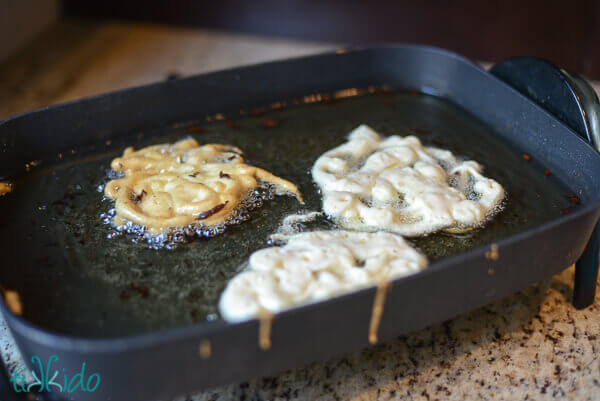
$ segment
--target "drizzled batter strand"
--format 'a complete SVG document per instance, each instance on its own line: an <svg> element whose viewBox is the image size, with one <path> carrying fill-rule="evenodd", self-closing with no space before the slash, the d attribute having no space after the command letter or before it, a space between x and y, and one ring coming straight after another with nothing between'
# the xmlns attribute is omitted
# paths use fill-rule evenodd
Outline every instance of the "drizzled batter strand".
<svg viewBox="0 0 600 401"><path fill-rule="evenodd" d="M261 319L265 312L276 313L300 305L327 299L331 297L419 272L427 263L426 258L413 248L400 236L384 232L372 233L341 231L317 231L301 233L289 236L287 244L260 250L251 255L248 269L240 273L229 282L221 297L219 308L222 315L227 321L241 321L257 317ZM381 317L383 299L374 323L375 331Z"/></svg>
<svg viewBox="0 0 600 401"><path fill-rule="evenodd" d="M368 339L371 344L376 344L378 340L378 331L384 309L385 301L388 292L392 284L388 282L380 282L377 287L377 291L376 292L372 309L371 318L369 328Z"/></svg>

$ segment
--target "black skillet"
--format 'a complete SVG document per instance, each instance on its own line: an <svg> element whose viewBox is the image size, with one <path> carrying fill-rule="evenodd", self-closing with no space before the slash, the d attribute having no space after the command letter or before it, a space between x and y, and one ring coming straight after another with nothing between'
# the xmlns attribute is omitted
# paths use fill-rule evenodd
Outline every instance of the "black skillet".
<svg viewBox="0 0 600 401"><path fill-rule="evenodd" d="M25 315L16 317L1 304L8 324L26 360L37 355L43 361L56 354L55 368L74 376L85 361L88 374L99 373L103 381L94 392L51 393L59 397L79 399L163 399L320 360L367 345L375 288L279 314L272 323L269 350L258 344L259 321L230 325L217 318L216 303L220 291L252 250L266 246L266 239L284 215L301 207L290 198L276 198L253 212L250 220L213 239L198 239L172 250L152 250L127 235L106 239L111 229L100 222L99 214L110 207L95 189L105 182L109 160L129 144L140 146L191 134L202 141L217 141L241 145L251 162L298 183L307 199L307 208L319 208L320 199L306 172L319 154L344 140L342 136L359 123L365 122L386 133L417 133L425 143L443 146L483 163L488 174L506 185L509 194L504 212L487 227L468 236L436 235L413 241L433 261L428 269L417 275L395 281L387 297L377 338L383 341L450 318L518 290L564 269L577 260L574 304L583 308L593 300L597 271L598 241L594 229L600 213L600 156L588 142L594 139L596 98L583 81L539 59L519 58L500 63L489 73L457 55L442 50L416 46L397 46L327 54L230 70L121 91L25 114L0 123L0 173L15 182L15 192L0 200L0 234L4 255L0 278L3 288L20 292ZM309 228L329 227L327 220ZM339 91L350 88L368 88L364 91Z"/></svg>

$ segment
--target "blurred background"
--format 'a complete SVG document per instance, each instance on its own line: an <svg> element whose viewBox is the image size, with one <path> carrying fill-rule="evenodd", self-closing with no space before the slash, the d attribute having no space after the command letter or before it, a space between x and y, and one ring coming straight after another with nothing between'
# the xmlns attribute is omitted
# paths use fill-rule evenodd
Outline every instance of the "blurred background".
<svg viewBox="0 0 600 401"><path fill-rule="evenodd" d="M475 60L494 62L514 55L537 55L550 60L563 67L594 79L600 76L600 28L600 0L580 0L480 1L474 0L438 1L280 0L222 0L218 1L116 0L89 1L75 0L0 0L0 100L0 118L40 106L129 86L222 68L334 49L341 46L371 44L385 42L409 42L433 45L453 50Z"/></svg>

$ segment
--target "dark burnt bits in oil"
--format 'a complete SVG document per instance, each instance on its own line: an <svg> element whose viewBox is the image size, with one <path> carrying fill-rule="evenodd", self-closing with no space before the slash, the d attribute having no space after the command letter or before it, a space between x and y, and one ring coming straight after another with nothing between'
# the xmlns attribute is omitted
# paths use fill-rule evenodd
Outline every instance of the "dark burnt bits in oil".
<svg viewBox="0 0 600 401"><path fill-rule="evenodd" d="M573 193L568 193L566 197L568 201L576 205L579 205L580 203L580 199Z"/></svg>
<svg viewBox="0 0 600 401"><path fill-rule="evenodd" d="M198 322L202 319L200 319L200 315L198 311L196 309L192 309L191 311L190 309L190 316L193 322Z"/></svg>
<svg viewBox="0 0 600 401"><path fill-rule="evenodd" d="M226 127L232 129L238 129L240 128L240 124L234 121L226 121L225 124Z"/></svg>
<svg viewBox="0 0 600 401"><path fill-rule="evenodd" d="M136 205L140 203L147 193L145 190L143 190L138 194L134 193L136 192L131 191L129 195L130 196L130 200Z"/></svg>
<svg viewBox="0 0 600 401"><path fill-rule="evenodd" d="M185 131L190 134L201 134L206 132L206 128L201 126L193 125L185 128Z"/></svg>
<svg viewBox="0 0 600 401"><path fill-rule="evenodd" d="M35 263L40 264L48 264L49 262L49 258L48 256L44 256L44 257L37 258L35 261Z"/></svg>
<svg viewBox="0 0 600 401"><path fill-rule="evenodd" d="M562 215L566 215L570 213L574 207L580 204L581 202L580 198L573 193L569 193L564 197L574 206L571 206L561 209L561 213Z"/></svg>
<svg viewBox="0 0 600 401"><path fill-rule="evenodd" d="M129 284L129 288L137 293L141 298L145 299L149 297L150 295L150 291L144 286L136 284L132 282Z"/></svg>
<svg viewBox="0 0 600 401"><path fill-rule="evenodd" d="M33 168L38 167L42 162L42 160L34 160L24 164L25 170L26 172L30 172ZM70 152L75 153L75 149Z"/></svg>
<svg viewBox="0 0 600 401"><path fill-rule="evenodd" d="M212 216L220 211L225 207L228 202L227 200L226 202L225 202L214 207L208 210L197 215L195 219L198 220L203 220L208 218Z"/></svg>
<svg viewBox="0 0 600 401"><path fill-rule="evenodd" d="M202 321L215 320L220 291L246 261L250 251L266 247L266 238L276 229L287 214L297 212L298 204L292 198L278 197L264 208L251 214L253 219L218 236L210 236L217 231L201 225L182 228L179 233L167 233L158 239L121 231L118 238L107 239L108 234L117 231L113 225L98 225L98 214L108 212L113 205L102 200L96 188L88 188L83 196L62 200L67 184L87 182L89 175L98 177L98 184L106 181L109 156L104 159L85 161L69 166L61 165L55 170L61 186L45 185L58 179L49 174L28 176L22 186L32 189L29 196L24 190L15 192L18 201L33 205L43 200L47 205L57 198L73 207L56 223L72 251L61 251L54 231L35 235L30 243L44 247L33 257L25 248L9 250L16 259L31 260L24 268L26 274L59 283L62 293L55 286L39 285L39 289L57 311L49 322L48 310L30 311L29 319L46 327L75 335L111 336L147 332L190 324L190 310L197 310ZM333 104L293 104L258 118L252 118L249 113L234 120L241 125L238 131L227 129L225 121L206 126L206 133L196 138L203 142L226 143L241 147L255 164L290 179L303 190L307 209L316 210L321 207L321 197L314 187L309 171L318 156L343 142L348 132L361 122L372 122L373 128L401 135L409 135L413 127L424 127L432 131L423 143L443 147L481 162L489 176L506 186L511 198L504 211L484 228L462 236L438 234L419 239L415 243L432 261L480 247L559 217L563 208L575 206L566 199L567 193L577 191L562 186L558 170L548 177L543 174L544 166L522 162L522 151L496 139L488 128L447 101L427 95L417 97L397 92L390 98L370 95L360 98L337 99ZM205 125L199 113L175 128L162 126L146 130L146 140L155 143L170 142L188 135L184 127L191 125ZM93 297L115 306L101 325L97 315L75 310L69 314L62 313L74 299L86 299ZM60 260L54 253L66 253L77 251L82 257L72 260L72 277L61 276L58 268L42 268L30 259L51 254L56 267ZM14 235L16 228L24 239L32 227L40 226L39 220L29 221L28 216L5 213L0 219L11 226L0 230L6 240ZM257 127L261 120L271 117L280 120L285 129L263 130ZM145 300L127 286L131 282L144 285L151 293ZM325 217L310 224L310 229L332 229L334 224ZM184 297L193 287L205 290L201 297L191 302ZM83 247L70 235L78 229L87 242ZM111 155L127 143L115 140ZM56 208L40 217L56 217ZM126 311L131 318L124 324L120 318ZM70 284L79 281L89 284L84 288ZM383 107L388 101L397 106L392 110ZM154 262L152 269L140 263ZM27 223L19 227L16 223L21 220ZM235 218L243 219L245 210ZM120 300L121 290L127 300Z"/></svg>
<svg viewBox="0 0 600 401"><path fill-rule="evenodd" d="M336 101L337 100L333 97L329 95L323 95L322 98L322 102L325 104L334 104Z"/></svg>
<svg viewBox="0 0 600 401"><path fill-rule="evenodd" d="M411 89L413 90L408 90L407 93L408 94L411 96L419 97L423 96L423 93L417 90Z"/></svg>
<svg viewBox="0 0 600 401"><path fill-rule="evenodd" d="M229 174L225 173L222 171L219 172L219 177L222 178L232 179L231 178L231 176Z"/></svg>
<svg viewBox="0 0 600 401"><path fill-rule="evenodd" d="M393 92L392 88L386 85L381 85L383 86L372 87L368 88L368 92L373 93L378 96L388 96L392 94L393 94ZM413 96L420 96L422 93L418 91L412 90L410 90L405 93L411 94Z"/></svg>
<svg viewBox="0 0 600 401"><path fill-rule="evenodd" d="M263 129L275 128L276 127L280 124L279 123L277 120L273 119L268 119L266 120L265 120L259 124L259 127Z"/></svg>
<svg viewBox="0 0 600 401"><path fill-rule="evenodd" d="M71 184L66 187L66 191L61 198L54 200L49 204L54 214L62 219L65 215L69 215L72 210L76 209L80 198L85 196L84 190L82 186L78 184Z"/></svg>
<svg viewBox="0 0 600 401"><path fill-rule="evenodd" d="M245 198L230 214L223 223L210 226L203 225L202 221L217 213L224 208L228 201L218 205L211 209L197 215L195 224L183 227L170 228L159 234L154 234L147 231L146 227L135 224L129 220L124 225L116 226L112 224L116 212L113 207L104 212L100 213L100 218L106 226L110 227L106 238L113 239L127 234L132 235L130 239L132 243L146 243L150 249L156 250L165 249L169 250L177 248L179 244L187 243L197 239L210 238L223 234L228 226L238 225L250 219L252 210L262 207L264 201L272 200L277 192L277 188L270 184L261 182L260 186L248 193ZM108 205L108 199L103 201Z"/></svg>
<svg viewBox="0 0 600 401"><path fill-rule="evenodd" d="M119 298L123 301L127 301L135 295L142 299L148 299L150 295L150 290L146 286L134 283L135 282L130 282L119 294Z"/></svg>

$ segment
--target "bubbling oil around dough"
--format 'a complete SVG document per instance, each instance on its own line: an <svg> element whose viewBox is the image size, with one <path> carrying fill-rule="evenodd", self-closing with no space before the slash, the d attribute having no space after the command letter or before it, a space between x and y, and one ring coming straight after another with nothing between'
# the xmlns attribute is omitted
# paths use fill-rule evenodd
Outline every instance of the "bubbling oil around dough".
<svg viewBox="0 0 600 401"><path fill-rule="evenodd" d="M250 219L250 212L255 209L262 207L265 201L272 200L276 194L276 189L270 184L262 183L259 187L251 191L245 196L243 201L233 210L223 223L210 226L199 224L193 224L183 227L176 227L164 230L159 235L148 231L146 227L134 223L129 221L124 224L118 226L114 225L114 219L116 211L113 207L106 212L99 215L103 223L111 227L108 237L113 238L126 234L133 234L132 242L138 242L142 241L147 243L151 249L172 249L180 244L188 242L196 238L210 238L222 234L228 226L240 224Z"/></svg>
<svg viewBox="0 0 600 401"><path fill-rule="evenodd" d="M132 148L127 148L122 156L113 160L110 167L119 175L105 185L104 193L107 198L115 201L115 207L100 217L117 228L113 235L122 232L136 233L154 246L180 242L193 236L210 237L222 233L226 226L241 223L249 218L248 212L262 205L263 201L277 195L293 195L302 203L302 198L296 186L290 182L277 177L265 170L245 164L241 150L232 146L213 144L201 146L193 139L185 139L175 143L150 146L136 151Z"/></svg>
<svg viewBox="0 0 600 401"><path fill-rule="evenodd" d="M327 152L317 159L312 170L313 179L322 189L324 212L343 228L365 231L384 230L411 237L421 236L442 230L451 233L462 233L483 225L502 210L502 203L505 197L504 189L498 182L482 175L482 166L472 160L460 161L449 151L432 147L424 147L416 136L401 137L396 135L384 138L364 124L350 133L347 142Z"/></svg>
<svg viewBox="0 0 600 401"><path fill-rule="evenodd" d="M235 322L260 317L264 310L274 314L301 305L315 302L419 272L427 265L427 259L399 235L384 232L370 233L333 230L304 232L289 236L285 246L276 246L256 251L250 256L248 268L230 280L220 298L219 309L225 320ZM380 322L376 320L373 324L375 332Z"/></svg>

